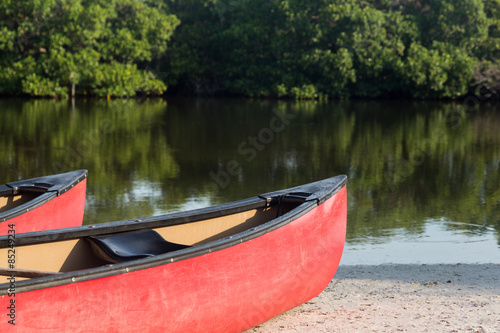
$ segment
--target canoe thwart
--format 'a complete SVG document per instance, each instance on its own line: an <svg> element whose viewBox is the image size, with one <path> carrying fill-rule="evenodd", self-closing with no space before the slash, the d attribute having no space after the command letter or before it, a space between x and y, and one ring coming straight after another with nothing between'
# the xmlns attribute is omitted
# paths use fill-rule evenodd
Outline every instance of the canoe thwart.
<svg viewBox="0 0 500 333"><path fill-rule="evenodd" d="M148 257L165 253L175 251L189 247L188 245L174 243L167 241L159 234L155 230L144 230L87 237L95 254L102 259L111 263L118 263Z"/></svg>
<svg viewBox="0 0 500 333"><path fill-rule="evenodd" d="M37 270L23 269L14 268L14 269L2 267L0 267L0 276L12 276L24 278L34 278L47 276L61 274L60 272L54 272Z"/></svg>

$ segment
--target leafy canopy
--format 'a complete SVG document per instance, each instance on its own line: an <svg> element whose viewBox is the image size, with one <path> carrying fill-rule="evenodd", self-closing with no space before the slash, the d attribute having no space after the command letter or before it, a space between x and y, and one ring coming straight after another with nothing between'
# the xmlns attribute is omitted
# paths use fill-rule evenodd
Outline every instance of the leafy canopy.
<svg viewBox="0 0 500 333"><path fill-rule="evenodd" d="M165 84L150 71L138 68L154 62L167 51L167 43L179 21L174 15L168 13L166 5L160 0L18 0L0 2L0 69L0 94L17 94L22 93L37 96L67 95L69 87L76 86L78 93L95 94L101 96L134 96L138 93L159 94L166 90Z"/></svg>

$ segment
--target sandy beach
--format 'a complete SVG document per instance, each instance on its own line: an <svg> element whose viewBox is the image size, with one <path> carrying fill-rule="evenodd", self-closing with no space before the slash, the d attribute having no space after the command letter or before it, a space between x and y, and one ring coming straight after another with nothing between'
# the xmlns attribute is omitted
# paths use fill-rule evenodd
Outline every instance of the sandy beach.
<svg viewBox="0 0 500 333"><path fill-rule="evenodd" d="M247 333L296 332L483 332L500 332L500 265L495 264L417 265L397 265L358 266L340 266L334 278L325 290L319 296L300 306L247 331Z"/></svg>

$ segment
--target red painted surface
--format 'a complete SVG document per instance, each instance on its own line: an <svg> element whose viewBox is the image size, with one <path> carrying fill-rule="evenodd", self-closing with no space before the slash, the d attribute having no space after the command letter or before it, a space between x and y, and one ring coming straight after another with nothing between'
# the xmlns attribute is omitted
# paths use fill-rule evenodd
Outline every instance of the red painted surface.
<svg viewBox="0 0 500 333"><path fill-rule="evenodd" d="M331 198L313 210L287 225L254 239L223 250L157 267L99 279L17 294L15 295L16 311L15 328L7 323L8 316L1 315L0 332L142 332L241 332L299 305L318 295L328 284L336 272L344 246L346 227L346 188L344 187ZM0 311L7 313L10 299L7 295L0 298Z"/></svg>
<svg viewBox="0 0 500 333"><path fill-rule="evenodd" d="M58 196L44 204L33 209L23 214L0 223L0 235L5 235L10 228L9 225L15 225L15 234L21 233L46 230L81 226L84 212L86 188L86 178L71 189L63 194Z"/></svg>

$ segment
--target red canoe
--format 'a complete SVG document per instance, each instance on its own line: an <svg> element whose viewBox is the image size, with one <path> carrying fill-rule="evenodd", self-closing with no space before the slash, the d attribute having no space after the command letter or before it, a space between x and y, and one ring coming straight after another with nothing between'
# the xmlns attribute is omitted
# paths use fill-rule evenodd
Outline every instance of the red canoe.
<svg viewBox="0 0 500 333"><path fill-rule="evenodd" d="M5 235L13 228L16 234L20 233L70 227L81 226L83 218L86 188L87 170L79 170L66 173L13 182L0 186L0 235Z"/></svg>
<svg viewBox="0 0 500 333"><path fill-rule="evenodd" d="M0 264L8 282L0 285L0 310L6 312L1 316L0 331L35 332L242 332L303 303L318 295L332 279L339 264L344 245L346 228L346 176L338 176L321 181L248 199L197 210L154 217L27 234L15 238L15 244L6 236L0 236ZM15 260L7 261L11 245L15 251Z"/></svg>

